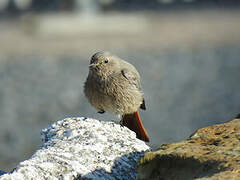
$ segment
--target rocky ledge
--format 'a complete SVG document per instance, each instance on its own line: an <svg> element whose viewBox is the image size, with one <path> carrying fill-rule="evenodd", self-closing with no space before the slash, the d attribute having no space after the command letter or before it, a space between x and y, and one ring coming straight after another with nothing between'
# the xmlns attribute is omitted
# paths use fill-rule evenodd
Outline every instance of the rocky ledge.
<svg viewBox="0 0 240 180"><path fill-rule="evenodd" d="M138 164L138 179L147 179L176 180L190 180L194 179L209 180L236 180L240 179L240 115L235 119L226 123L211 126L200 129L190 136L188 140L176 143L167 144L163 144L157 152L147 152Z"/></svg>
<svg viewBox="0 0 240 180"><path fill-rule="evenodd" d="M137 173L137 169L136 165L140 158L144 153L150 149L143 141L137 139L135 133L124 127L112 122L101 122L97 120L86 118L69 118L55 122L41 131L42 138L44 142L43 146L29 159L20 163L12 173L6 173L0 177L1 180L8 180L12 179L17 180L34 180L49 179L53 180L62 179L70 180L75 179L136 179Z"/></svg>
<svg viewBox="0 0 240 180"><path fill-rule="evenodd" d="M12 179L17 180L40 179L65 179L69 180L92 179L137 179L142 180L146 179L177 180L223 180L240 179L240 115L235 119L225 123L211 126L200 129L193 133L188 140L176 143L164 144L156 152L147 152L151 149L142 141L136 139L135 133L124 127L112 122L102 122L97 120L86 118L69 118L62 120L56 122L42 130L42 138L44 142L43 146L28 160L21 162L10 174L0 170L0 179L8 180Z"/></svg>

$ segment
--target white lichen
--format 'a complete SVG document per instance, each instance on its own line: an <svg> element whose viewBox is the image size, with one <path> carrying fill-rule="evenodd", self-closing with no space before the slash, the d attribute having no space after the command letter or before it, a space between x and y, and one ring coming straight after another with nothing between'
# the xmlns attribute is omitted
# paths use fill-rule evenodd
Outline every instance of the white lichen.
<svg viewBox="0 0 240 180"><path fill-rule="evenodd" d="M13 172L8 174L4 174L0 179L10 180L11 179L22 179L26 180L31 179L100 179L135 179L137 171L135 165L144 152L149 150L149 147L142 141L137 139L135 133L131 131L127 128L113 122L104 122L93 119L81 117L82 118L68 118L56 122L42 130L41 137L44 143L42 147L28 160L21 162Z"/></svg>

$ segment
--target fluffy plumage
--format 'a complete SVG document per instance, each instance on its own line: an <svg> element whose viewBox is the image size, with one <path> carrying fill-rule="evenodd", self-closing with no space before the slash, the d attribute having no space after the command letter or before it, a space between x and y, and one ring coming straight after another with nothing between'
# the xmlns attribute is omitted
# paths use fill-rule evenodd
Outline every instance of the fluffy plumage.
<svg viewBox="0 0 240 180"><path fill-rule="evenodd" d="M89 67L89 73L86 81L84 87L84 92L90 103L100 112L107 112L123 116L127 114L133 114L137 112L139 107L145 110L145 104L143 94L140 83L140 76L135 67L129 63L112 54L108 52L98 52L92 56Z"/></svg>

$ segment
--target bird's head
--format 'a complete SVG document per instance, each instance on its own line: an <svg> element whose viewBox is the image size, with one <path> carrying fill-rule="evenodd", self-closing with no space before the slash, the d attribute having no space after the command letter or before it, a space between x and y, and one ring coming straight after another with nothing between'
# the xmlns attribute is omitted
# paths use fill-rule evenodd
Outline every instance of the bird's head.
<svg viewBox="0 0 240 180"><path fill-rule="evenodd" d="M92 71L100 73L108 73L113 71L114 69L115 71L118 66L118 58L111 54L112 53L106 52L96 52L91 58L89 67L90 71Z"/></svg>

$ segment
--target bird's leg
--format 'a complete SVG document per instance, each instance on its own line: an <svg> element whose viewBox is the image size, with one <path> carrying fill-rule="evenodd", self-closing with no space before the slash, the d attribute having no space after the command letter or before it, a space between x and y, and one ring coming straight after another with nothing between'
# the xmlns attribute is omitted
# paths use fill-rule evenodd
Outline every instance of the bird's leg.
<svg viewBox="0 0 240 180"><path fill-rule="evenodd" d="M122 119L121 118L120 123L121 127L125 126L123 124L123 116Z"/></svg>
<svg viewBox="0 0 240 180"><path fill-rule="evenodd" d="M123 125L122 120L118 121L120 120L113 120L114 123L122 125L120 126L123 127ZM118 119L120 119L122 116L119 114L117 114Z"/></svg>
<svg viewBox="0 0 240 180"><path fill-rule="evenodd" d="M123 121L121 119L120 123L121 127L125 126L123 125Z"/></svg>
<svg viewBox="0 0 240 180"><path fill-rule="evenodd" d="M105 111L101 109L101 110L97 112L101 114L105 113Z"/></svg>

